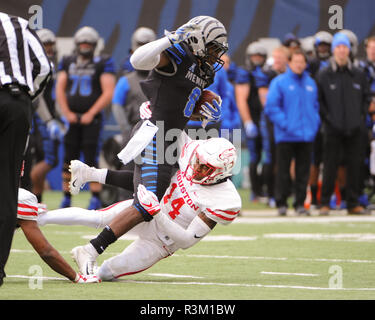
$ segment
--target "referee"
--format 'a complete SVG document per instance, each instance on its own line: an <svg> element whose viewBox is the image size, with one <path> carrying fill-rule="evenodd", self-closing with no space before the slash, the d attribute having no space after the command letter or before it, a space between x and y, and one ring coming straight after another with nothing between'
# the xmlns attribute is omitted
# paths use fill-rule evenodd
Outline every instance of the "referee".
<svg viewBox="0 0 375 320"><path fill-rule="evenodd" d="M8 258L14 231L16 226L17 212L18 191L22 162L30 125L32 110L32 100L42 91L49 79L52 68L36 33L27 26L29 21L0 12L0 287L5 276L4 268Z"/></svg>

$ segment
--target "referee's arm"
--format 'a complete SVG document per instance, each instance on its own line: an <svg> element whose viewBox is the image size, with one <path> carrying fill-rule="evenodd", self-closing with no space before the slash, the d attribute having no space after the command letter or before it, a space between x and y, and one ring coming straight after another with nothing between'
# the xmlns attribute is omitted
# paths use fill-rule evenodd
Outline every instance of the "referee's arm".
<svg viewBox="0 0 375 320"><path fill-rule="evenodd" d="M43 46L35 32L31 29L27 28L25 32L27 42L29 46L30 58L32 65L32 73L34 89L34 93L31 95L32 99L36 98L43 90L50 79L52 72L53 67L46 54Z"/></svg>

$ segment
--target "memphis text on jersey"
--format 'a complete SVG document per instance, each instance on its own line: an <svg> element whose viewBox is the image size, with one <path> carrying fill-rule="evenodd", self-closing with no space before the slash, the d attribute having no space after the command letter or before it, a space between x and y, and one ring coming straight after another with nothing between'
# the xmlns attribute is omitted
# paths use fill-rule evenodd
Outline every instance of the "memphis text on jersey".
<svg viewBox="0 0 375 320"><path fill-rule="evenodd" d="M196 74L195 75L194 71L196 67L196 65L194 62L191 67L189 69L185 76L185 78L189 80L195 84L202 88L205 88L207 85L207 81L201 78Z"/></svg>

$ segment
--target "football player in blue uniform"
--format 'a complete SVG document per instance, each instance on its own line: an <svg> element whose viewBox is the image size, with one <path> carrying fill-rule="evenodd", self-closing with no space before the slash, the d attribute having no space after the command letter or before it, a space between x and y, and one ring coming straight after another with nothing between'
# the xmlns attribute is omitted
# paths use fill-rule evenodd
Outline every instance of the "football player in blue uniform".
<svg viewBox="0 0 375 320"><path fill-rule="evenodd" d="M63 185L64 197L60 207L68 207L71 203L71 196L69 192L69 185L70 175L68 167L71 160L80 158L80 154L82 151L86 162L92 166L97 166L99 152L100 150L100 140L103 124L103 119L102 110L110 104L115 86L115 72L114 63L111 57L107 56L94 56L94 51L99 39L99 35L96 30L91 27L86 26L79 29L74 36L74 40L76 47L76 52L70 56L64 57L59 64L56 91L57 100L65 117L69 123L69 129L64 138L64 150ZM90 184L90 189L92 193L92 197L90 201L89 208L94 210L102 206L99 198L100 184Z"/></svg>
<svg viewBox="0 0 375 320"><path fill-rule="evenodd" d="M30 138L30 143L29 148L32 150L31 155L36 163L31 170L30 176L32 184L32 191L38 199L38 202L42 202L42 195L44 188L44 181L47 173L55 167L58 163L58 150L60 141L66 130L56 108L56 98L55 91L56 73L53 73L52 80L46 86L43 92L34 103L36 110L33 117L33 129ZM43 45L47 55L51 62L55 65L57 57L56 44L56 38L54 33L48 29L41 29L36 31Z"/></svg>
<svg viewBox="0 0 375 320"><path fill-rule="evenodd" d="M261 176L258 172L257 168L261 160L262 147L262 143L259 126L260 117L262 112L262 107L258 93L259 82L264 82L265 73L261 70L266 61L267 55L266 48L258 42L253 42L246 48L246 65L237 69L235 90L236 100L239 111L243 124L245 130L246 140L250 156L249 172L252 191L250 197L252 201L258 200L262 195L262 181Z"/></svg>
<svg viewBox="0 0 375 320"><path fill-rule="evenodd" d="M137 189L139 184L145 185L146 189L154 193L160 201L169 185L172 175L173 165L156 155L161 154L165 157L167 148L173 143L166 136L171 129L181 132L193 114L195 107L195 103L199 98L202 91L212 83L216 72L224 64L220 57L228 50L226 29L221 22L214 18L207 16L199 16L192 19L174 32L165 31L165 37L146 44L137 49L129 59L136 70L151 70L147 79L141 82L142 89L151 105L152 116L149 120L141 121L134 127L134 134L127 147L139 137L144 140L148 134L148 141L140 141L139 151L141 159L140 163L136 163L133 177L135 194L133 205L122 212L94 239L87 245L96 255L101 253L119 237L141 222L150 221L152 217L139 202L137 198ZM220 101L213 100L212 104L206 103L201 111L207 120L219 120L221 113ZM162 134L155 134L158 129ZM88 251L81 254L90 254ZM162 138L156 140L157 136ZM153 126L156 130L152 131ZM137 144L133 146L137 148Z"/></svg>

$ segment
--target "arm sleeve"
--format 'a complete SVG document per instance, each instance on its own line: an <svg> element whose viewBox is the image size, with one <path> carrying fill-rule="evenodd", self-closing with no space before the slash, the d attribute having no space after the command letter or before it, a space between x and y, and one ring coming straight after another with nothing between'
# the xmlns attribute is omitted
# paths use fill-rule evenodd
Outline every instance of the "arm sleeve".
<svg viewBox="0 0 375 320"><path fill-rule="evenodd" d="M182 249L186 249L192 246L202 239L206 235L211 231L210 227L198 216L195 217L190 224L187 229L182 228L182 227L173 221L169 219L166 215L161 212L153 217L158 224L168 236L176 242Z"/></svg>
<svg viewBox="0 0 375 320"><path fill-rule="evenodd" d="M224 210L218 209L213 209L207 208L203 211L207 217L214 221L223 225L227 225L231 223L238 215L240 212L240 208L233 208Z"/></svg>
<svg viewBox="0 0 375 320"><path fill-rule="evenodd" d="M155 68L159 64L160 60L160 54L172 45L167 37L163 37L163 38L150 42L142 46L135 50L135 51L130 58L130 62L133 67L138 70L151 70Z"/></svg>

